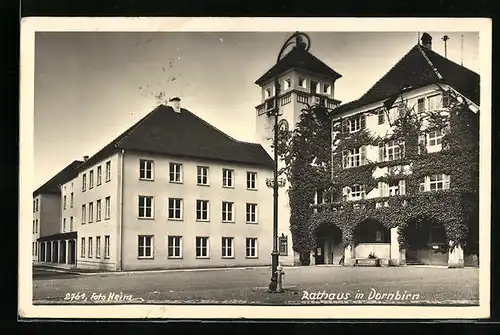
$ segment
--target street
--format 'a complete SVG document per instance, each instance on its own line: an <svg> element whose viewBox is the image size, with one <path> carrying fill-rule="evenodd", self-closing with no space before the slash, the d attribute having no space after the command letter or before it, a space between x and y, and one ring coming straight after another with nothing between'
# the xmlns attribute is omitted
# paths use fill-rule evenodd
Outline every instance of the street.
<svg viewBox="0 0 500 335"><path fill-rule="evenodd" d="M442 305L479 305L479 268L450 269L446 268L413 266L380 268L364 267L311 266L285 268L284 284L285 292L276 294L266 293L270 275L270 268L215 269L191 271L177 271L106 274L72 274L51 272L41 269L34 270L33 291L34 304L126 303L177 304L286 304L379 304Z"/></svg>

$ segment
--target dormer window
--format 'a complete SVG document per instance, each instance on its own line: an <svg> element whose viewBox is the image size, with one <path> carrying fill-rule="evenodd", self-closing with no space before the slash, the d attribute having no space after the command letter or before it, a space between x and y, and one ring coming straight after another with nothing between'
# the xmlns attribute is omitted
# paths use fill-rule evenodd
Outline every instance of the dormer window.
<svg viewBox="0 0 500 335"><path fill-rule="evenodd" d="M326 94L331 95L331 85L327 84L324 84L323 87L323 94Z"/></svg>
<svg viewBox="0 0 500 335"><path fill-rule="evenodd" d="M286 80L285 78L284 85L284 89L287 90L291 88L291 78L287 78Z"/></svg>
<svg viewBox="0 0 500 335"><path fill-rule="evenodd" d="M364 128L365 128L366 122L366 118L365 114L361 114L361 115L347 119L342 120L342 132L345 133L351 133L356 132Z"/></svg>
<svg viewBox="0 0 500 335"><path fill-rule="evenodd" d="M298 83L299 87L303 88L307 88L306 79L302 77L300 79L299 77Z"/></svg>

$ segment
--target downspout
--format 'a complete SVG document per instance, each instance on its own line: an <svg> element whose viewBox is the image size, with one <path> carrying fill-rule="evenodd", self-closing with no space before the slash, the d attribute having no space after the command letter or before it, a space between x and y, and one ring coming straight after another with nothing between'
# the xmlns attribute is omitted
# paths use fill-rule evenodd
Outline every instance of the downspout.
<svg viewBox="0 0 500 335"><path fill-rule="evenodd" d="M118 195L119 199L118 203L119 207L118 216L119 214L117 225L117 237L118 245L117 250L119 251L117 254L117 260L118 270L121 271L123 270L122 258L123 250L123 184L124 176L123 178L124 162L124 149L122 149L120 155L120 167L118 191Z"/></svg>

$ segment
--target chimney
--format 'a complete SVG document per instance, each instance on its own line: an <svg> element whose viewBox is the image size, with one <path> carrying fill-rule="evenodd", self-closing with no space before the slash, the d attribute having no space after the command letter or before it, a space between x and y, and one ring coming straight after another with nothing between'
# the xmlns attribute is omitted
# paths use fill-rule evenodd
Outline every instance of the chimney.
<svg viewBox="0 0 500 335"><path fill-rule="evenodd" d="M175 96L169 99L170 104L171 102L171 107L173 108L175 112L180 113L181 113L181 107L180 103L181 99L179 97Z"/></svg>
<svg viewBox="0 0 500 335"><path fill-rule="evenodd" d="M423 46L431 50L432 50L432 37L427 33L423 33L422 37L421 38L421 42L422 46Z"/></svg>
<svg viewBox="0 0 500 335"><path fill-rule="evenodd" d="M83 161L86 162L89 158L90 157L86 155L84 156L83 157Z"/></svg>

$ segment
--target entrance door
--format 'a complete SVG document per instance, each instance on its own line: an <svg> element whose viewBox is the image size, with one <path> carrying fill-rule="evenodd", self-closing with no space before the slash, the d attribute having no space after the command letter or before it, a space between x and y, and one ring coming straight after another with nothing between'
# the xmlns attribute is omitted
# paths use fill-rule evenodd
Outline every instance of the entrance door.
<svg viewBox="0 0 500 335"><path fill-rule="evenodd" d="M318 241L318 245L315 252L315 264L325 264L325 254L324 245L324 241Z"/></svg>

